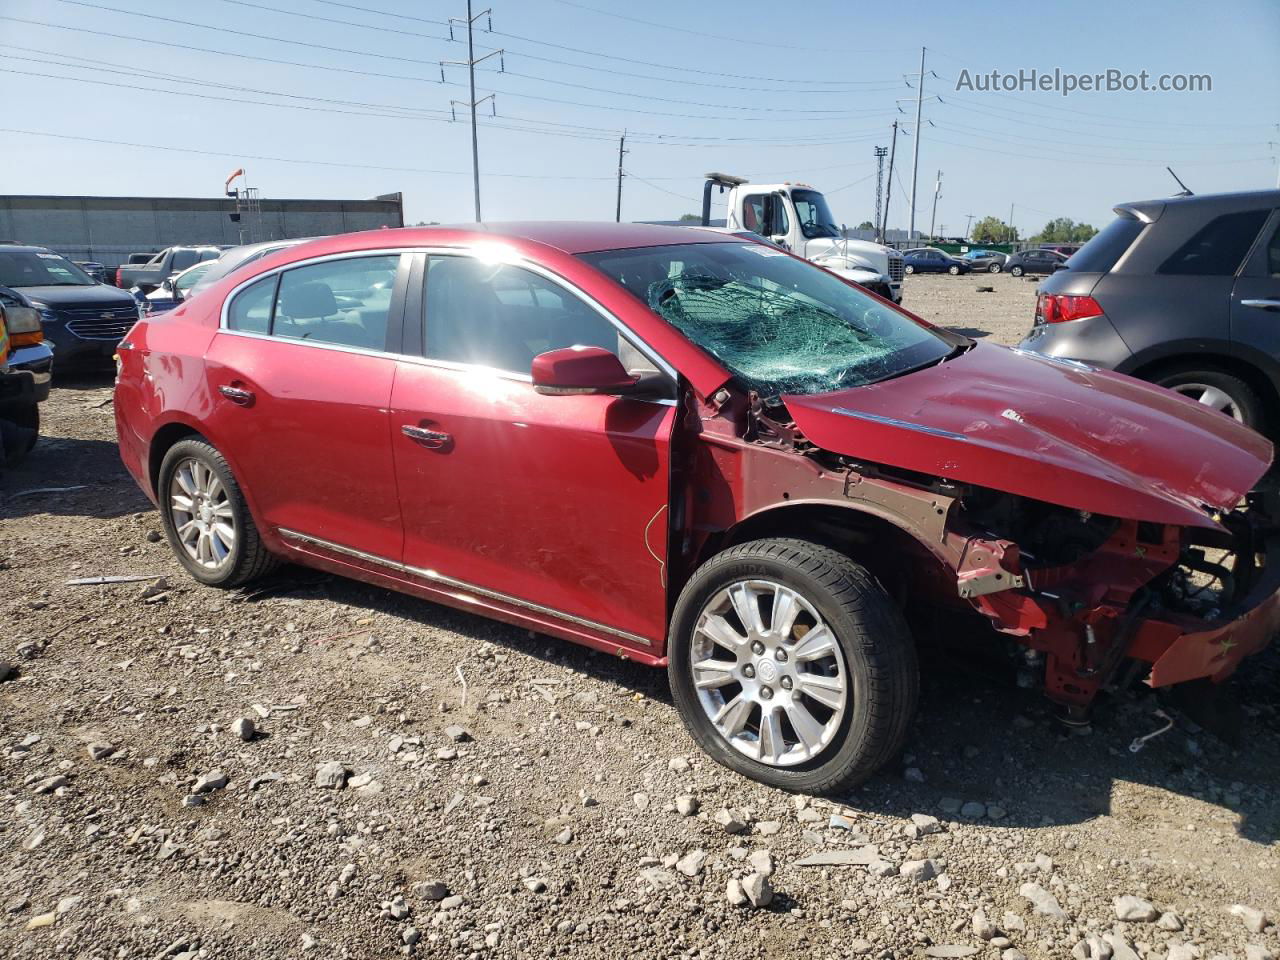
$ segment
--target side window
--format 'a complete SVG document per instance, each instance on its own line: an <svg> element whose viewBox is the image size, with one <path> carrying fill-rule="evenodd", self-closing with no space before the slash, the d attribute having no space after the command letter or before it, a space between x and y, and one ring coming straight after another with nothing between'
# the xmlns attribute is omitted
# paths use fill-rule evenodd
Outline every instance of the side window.
<svg viewBox="0 0 1280 960"><path fill-rule="evenodd" d="M1277 225L1268 243L1266 257L1266 272L1272 279L1280 279L1280 224Z"/></svg>
<svg viewBox="0 0 1280 960"><path fill-rule="evenodd" d="M571 346L599 346L614 352L633 373L653 369L649 361L621 337L617 329L594 309L567 290L536 273L517 266L486 263L464 256L432 256L428 263L426 282L426 355L434 359L483 366L528 376L534 356L546 351Z"/></svg>
<svg viewBox="0 0 1280 960"><path fill-rule="evenodd" d="M175 272L179 272L188 268L196 263L198 259L197 251L193 250L180 250L174 252L170 267L171 271Z"/></svg>
<svg viewBox="0 0 1280 960"><path fill-rule="evenodd" d="M385 350L389 311L400 254L345 258L285 270L281 275L271 332L278 337L349 346L381 351Z"/></svg>
<svg viewBox="0 0 1280 960"><path fill-rule="evenodd" d="M774 226L773 236L785 236L789 234L789 221L786 203L775 196L773 206L775 213L776 224Z"/></svg>
<svg viewBox="0 0 1280 960"><path fill-rule="evenodd" d="M258 281L240 291L232 301L228 311L228 329L246 332L265 334L269 333L272 308L275 298L278 276L274 275Z"/></svg>
<svg viewBox="0 0 1280 960"><path fill-rule="evenodd" d="M743 224L744 228L758 234L763 235L766 227L765 199L763 195L748 196L744 202L743 217Z"/></svg>
<svg viewBox="0 0 1280 960"><path fill-rule="evenodd" d="M1211 276L1230 276L1236 272L1267 217L1270 211L1259 210L1223 215L1214 219L1199 231L1160 266L1157 272L1161 274Z"/></svg>
<svg viewBox="0 0 1280 960"><path fill-rule="evenodd" d="M209 249L200 252L199 257L199 261L216 260L221 256L221 250Z"/></svg>

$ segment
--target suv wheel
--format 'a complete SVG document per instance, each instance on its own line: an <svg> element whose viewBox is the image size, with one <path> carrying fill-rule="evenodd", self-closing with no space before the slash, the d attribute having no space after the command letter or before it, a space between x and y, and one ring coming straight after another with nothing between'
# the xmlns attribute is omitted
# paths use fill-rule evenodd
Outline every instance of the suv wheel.
<svg viewBox="0 0 1280 960"><path fill-rule="evenodd" d="M1241 379L1219 370L1191 365L1163 373L1156 381L1160 385L1179 393L1229 416L1252 429L1261 431L1264 425L1262 404L1257 394Z"/></svg>
<svg viewBox="0 0 1280 960"><path fill-rule="evenodd" d="M239 486L223 456L205 440L185 439L168 449L161 466L157 491L166 537L178 560L195 579L207 585L226 587L239 586L273 569L279 562L264 547Z"/></svg>
<svg viewBox="0 0 1280 960"><path fill-rule="evenodd" d="M834 550L801 540L771 539L746 543L720 553L699 568L682 591L674 612L669 648L669 675L674 699L691 734L708 754L725 766L771 786L808 793L829 793L859 784L887 762L901 746L919 694L916 653L903 617L874 578L861 566Z"/></svg>

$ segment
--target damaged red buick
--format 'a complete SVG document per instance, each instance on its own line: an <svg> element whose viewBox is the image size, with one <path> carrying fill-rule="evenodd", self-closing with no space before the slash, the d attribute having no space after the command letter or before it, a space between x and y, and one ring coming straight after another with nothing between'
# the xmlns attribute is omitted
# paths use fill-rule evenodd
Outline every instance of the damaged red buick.
<svg viewBox="0 0 1280 960"><path fill-rule="evenodd" d="M975 341L932 325L786 251L713 231L638 225L550 223L372 231L299 244L229 276L171 312L140 321L120 345L115 408L122 460L160 510L169 544L191 576L210 586L237 587L286 560L385 586L667 669L675 701L694 738L716 761L771 785L809 792L833 792L864 780L899 751L916 706L920 623L922 610L973 612L1016 641L1020 664L1037 669L1047 696L1080 715L1104 688L1224 680L1280 626L1280 558L1269 508L1251 489L1270 465L1271 444L1227 417L1176 394L1118 375Z"/></svg>

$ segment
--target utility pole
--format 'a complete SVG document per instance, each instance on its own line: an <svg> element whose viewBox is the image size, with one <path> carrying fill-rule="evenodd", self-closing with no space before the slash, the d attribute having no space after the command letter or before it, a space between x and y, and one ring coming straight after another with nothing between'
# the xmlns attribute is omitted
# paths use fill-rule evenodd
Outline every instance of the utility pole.
<svg viewBox="0 0 1280 960"><path fill-rule="evenodd" d="M481 221L480 187L478 157L478 141L476 108L485 101L489 101L496 117L496 109L494 93L477 100L475 88L475 66L495 56L499 57L503 72L505 71L504 50L498 49L477 59L474 54L473 31L475 22L482 17L488 18L488 27L491 32L491 8L472 14L472 0L467 0L467 19L449 18L450 41L454 39L453 28L455 23L466 25L468 57L466 61L440 61L442 82L445 82L444 67L448 65L467 66L469 75L469 99L466 103L451 100L451 111L458 106L467 106L470 111L473 166L474 209L476 223Z"/></svg>
<svg viewBox="0 0 1280 960"><path fill-rule="evenodd" d="M626 131L624 130L620 138L619 147L617 175L617 200L615 221L620 223L621 219L622 183L624 175L623 164L623 157L628 151L625 150Z"/></svg>
<svg viewBox="0 0 1280 960"><path fill-rule="evenodd" d="M879 242L883 244L886 238L887 228L887 219L889 215L891 194L893 182L894 162L896 150L896 141L899 123L895 120L892 125L892 133L889 168L889 173L885 199L884 215L879 234Z"/></svg>
<svg viewBox="0 0 1280 960"><path fill-rule="evenodd" d="M908 241L913 243L916 210L917 182L920 140L922 136L921 125L921 115L925 74L925 54L926 50L922 45L919 77L918 75L916 113L914 133L913 162L910 208L910 221Z"/></svg>
<svg viewBox="0 0 1280 960"><path fill-rule="evenodd" d="M877 237L881 237L881 225L883 177L884 159L888 152L886 147L876 146L874 150L877 161L876 188L876 198L874 228Z"/></svg>
<svg viewBox="0 0 1280 960"><path fill-rule="evenodd" d="M935 236L934 226L936 222L936 209L941 190L942 171L940 169L937 174L937 179L935 185L935 190L932 209L931 219L930 238L934 240Z"/></svg>
<svg viewBox="0 0 1280 960"><path fill-rule="evenodd" d="M964 236L966 240L969 238L971 230L971 225L975 215L971 214L967 214L967 219L966 228Z"/></svg>
<svg viewBox="0 0 1280 960"><path fill-rule="evenodd" d="M1011 202L1010 214L1008 222L1009 232L1009 241L1011 245L1014 241L1016 232L1014 229L1013 224L1014 208L1015 204Z"/></svg>

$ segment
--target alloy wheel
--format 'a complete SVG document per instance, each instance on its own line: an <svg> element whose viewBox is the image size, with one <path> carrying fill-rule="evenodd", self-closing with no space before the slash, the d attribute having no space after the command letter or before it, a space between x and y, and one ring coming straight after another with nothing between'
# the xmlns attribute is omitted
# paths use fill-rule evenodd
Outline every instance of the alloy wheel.
<svg viewBox="0 0 1280 960"><path fill-rule="evenodd" d="M758 762L777 767L793 766L816 758L833 741L850 706L850 683L839 642L813 606L798 592L774 580L754 579L735 582L713 595L700 612L689 649L689 665L700 706L719 735L737 751Z"/></svg>
<svg viewBox="0 0 1280 960"><path fill-rule="evenodd" d="M229 561L237 540L237 526L234 511L226 491L217 475L206 463L194 458L186 458L178 463L169 484L169 508L173 529L179 543L190 558L206 569L217 570Z"/></svg>
<svg viewBox="0 0 1280 960"><path fill-rule="evenodd" d="M1171 386L1174 391L1233 418L1238 422L1244 423L1245 419L1240 405L1230 394L1218 387L1202 383L1184 383Z"/></svg>

